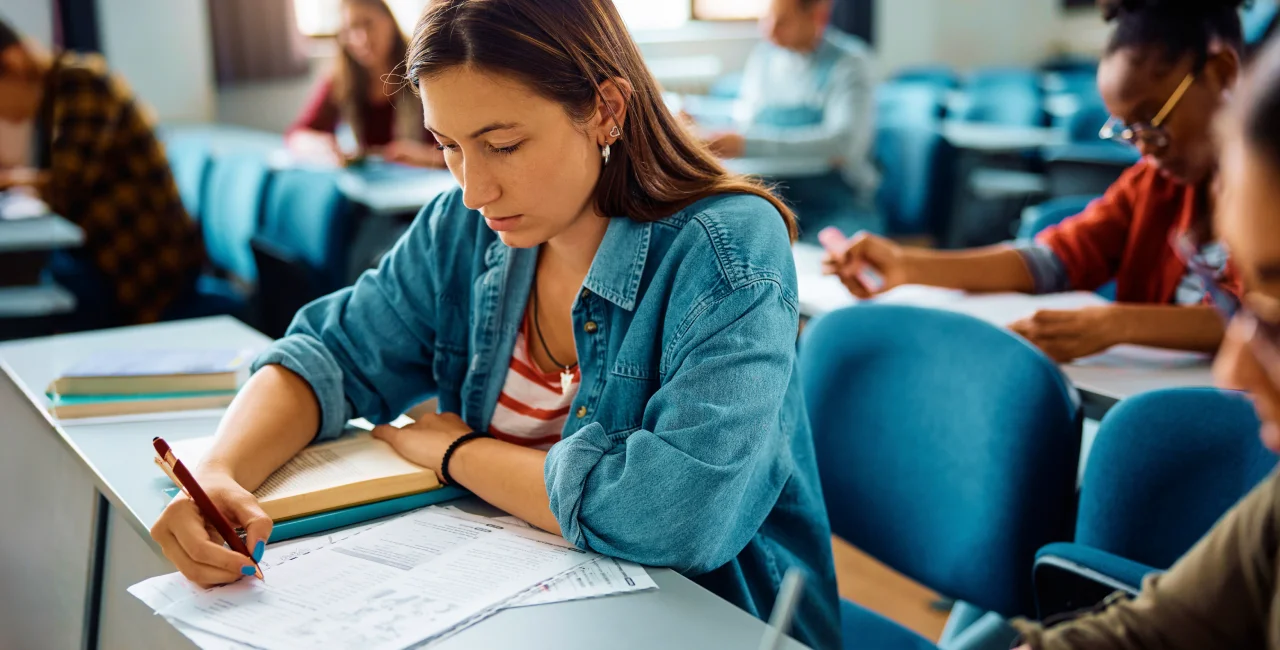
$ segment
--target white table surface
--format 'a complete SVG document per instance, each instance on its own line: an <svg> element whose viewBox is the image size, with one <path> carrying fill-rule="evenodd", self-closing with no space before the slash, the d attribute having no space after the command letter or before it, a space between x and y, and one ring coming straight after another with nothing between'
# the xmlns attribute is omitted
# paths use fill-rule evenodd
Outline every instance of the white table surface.
<svg viewBox="0 0 1280 650"><path fill-rule="evenodd" d="M737 648L755 650L766 625L670 569L649 569L660 590L600 599L504 611L432 648L521 648L555 650L609 648L632 650L667 648ZM65 423L48 433L59 437L92 475L100 490L155 552L160 553L146 532L169 500L163 491L168 481L151 462L150 439L162 433L170 441L213 434L220 415L216 412L197 416L129 422L90 424ZM22 385L42 409L46 404L43 388L63 370L92 352L106 348L192 348L261 347L269 343L267 337L228 317L215 317L27 340L0 344L0 361L9 377ZM805 647L789 639L784 648ZM166 624L154 617L155 625Z"/></svg>

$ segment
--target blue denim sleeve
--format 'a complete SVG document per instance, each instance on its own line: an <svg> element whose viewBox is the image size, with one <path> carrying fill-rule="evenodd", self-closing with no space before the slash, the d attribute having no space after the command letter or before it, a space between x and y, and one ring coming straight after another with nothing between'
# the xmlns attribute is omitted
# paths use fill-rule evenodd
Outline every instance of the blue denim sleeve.
<svg viewBox="0 0 1280 650"><path fill-rule="evenodd" d="M790 425L781 419L794 363L798 315L774 280L758 280L730 292L703 309L664 359L665 382L645 406L644 427L619 440L608 436L599 423L589 425L550 449L544 469L551 507L565 537L579 547L648 565L667 566L690 575L708 572L731 561L750 541L771 511L793 468L787 440Z"/></svg>
<svg viewBox="0 0 1280 650"><path fill-rule="evenodd" d="M1018 252L1033 278L1034 293L1041 294L1065 292L1070 290L1070 280L1065 265L1055 252L1047 246L1033 242L1018 242L1013 245L1014 249Z"/></svg>
<svg viewBox="0 0 1280 650"><path fill-rule="evenodd" d="M383 259L377 269L366 272L353 285L308 304L298 312L285 337L271 345L254 363L254 371L267 364L278 364L301 376L312 387L321 409L319 440L337 436L350 418L365 417L376 423L386 423L430 396L436 388L432 382L432 360L434 336L435 279L432 272L432 214L444 204L439 199L423 209L403 237Z"/></svg>

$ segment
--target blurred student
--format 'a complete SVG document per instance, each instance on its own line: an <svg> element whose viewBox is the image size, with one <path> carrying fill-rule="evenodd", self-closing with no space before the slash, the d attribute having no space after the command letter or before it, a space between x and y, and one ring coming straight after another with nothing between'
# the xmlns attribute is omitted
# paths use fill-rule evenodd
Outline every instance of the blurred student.
<svg viewBox="0 0 1280 650"><path fill-rule="evenodd" d="M1280 477L1273 473L1221 519L1210 532L1165 574L1146 578L1140 596L1048 630L1026 626L1027 650L1157 650L1272 649L1280 647L1280 501ZM1259 60L1226 127L1221 175L1222 197L1217 209L1216 226L1242 272L1246 289L1241 308L1230 324L1214 369L1218 384L1249 391L1263 424L1261 439L1267 447L1280 453L1280 217L1274 207L1280 203L1280 46L1272 44Z"/></svg>
<svg viewBox="0 0 1280 650"><path fill-rule="evenodd" d="M378 155L389 161L424 167L444 167L443 153L439 151L435 140L423 126L420 106L397 72L403 65L408 42L385 0L343 0L341 4L341 23L337 37L340 50L334 71L318 84L307 104L287 133L286 138L289 148L302 157L338 164L369 155ZM348 125L358 146L355 151L343 151L335 134L340 124Z"/></svg>
<svg viewBox="0 0 1280 650"><path fill-rule="evenodd" d="M121 80L111 74L100 56L69 53L50 55L0 21L0 121L32 124L34 166L0 169L0 189L23 185L36 191L52 210L84 229L85 244L71 255L75 266L93 278L87 284L107 291L107 324L151 322L160 319L169 306L194 292L195 281L203 265L204 251L197 226L184 209L162 147L147 113ZM24 132L10 128L5 133Z"/></svg>
<svg viewBox="0 0 1280 650"><path fill-rule="evenodd" d="M838 225L850 231L860 228L878 230L873 201L881 178L872 157L874 129L873 63L866 43L829 25L834 0L772 0L759 24L766 40L757 45L746 65L739 102L735 108L739 130L708 134L706 142L718 156L786 159L787 166L807 167L770 180L778 181L784 198L797 209L803 239L812 239L823 226Z"/></svg>
<svg viewBox="0 0 1280 650"><path fill-rule="evenodd" d="M1243 42L1238 0L1190 2L1183 0L1105 0L1101 4L1105 19L1116 25L1098 72L1099 91L1113 117L1100 135L1136 146L1144 157L1081 214L1043 232L1032 245L1000 245L964 251L943 252L902 247L873 235L860 235L843 254L828 258L826 270L837 275L855 296L865 297L905 284L922 284L979 292L1013 291L1031 293L1095 290L1113 279L1117 282L1116 305L1070 311L1042 311L1012 327L1055 359L1063 362L1096 353L1116 344L1131 343L1194 351L1216 351L1224 330L1212 307L1206 306L1206 286L1188 267L1190 262L1215 268L1215 279L1237 295L1238 282L1222 247L1211 240L1210 220L1218 159L1211 124L1240 73ZM858 278L864 265L875 268L885 281L873 291ZM1180 241L1202 243L1188 251Z"/></svg>

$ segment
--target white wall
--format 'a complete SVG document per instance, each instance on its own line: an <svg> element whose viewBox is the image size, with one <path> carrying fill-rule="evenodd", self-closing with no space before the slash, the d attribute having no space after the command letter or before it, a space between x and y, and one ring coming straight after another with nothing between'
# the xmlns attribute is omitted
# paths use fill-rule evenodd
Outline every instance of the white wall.
<svg viewBox="0 0 1280 650"><path fill-rule="evenodd" d="M283 132L293 121L309 97L313 85L332 65L327 57L312 58L310 74L296 79L265 82L244 83L220 87L217 92L215 109L217 121L252 128L278 132Z"/></svg>
<svg viewBox="0 0 1280 650"><path fill-rule="evenodd" d="M160 121L172 123L212 121L215 117L214 106L215 87L209 19L205 0L97 0L103 51L110 65L127 80L137 95L155 111Z"/></svg>
<svg viewBox="0 0 1280 650"><path fill-rule="evenodd" d="M33 39L46 46L51 44L53 31L52 12L52 0L4 0L0 5L0 17L25 36Z"/></svg>

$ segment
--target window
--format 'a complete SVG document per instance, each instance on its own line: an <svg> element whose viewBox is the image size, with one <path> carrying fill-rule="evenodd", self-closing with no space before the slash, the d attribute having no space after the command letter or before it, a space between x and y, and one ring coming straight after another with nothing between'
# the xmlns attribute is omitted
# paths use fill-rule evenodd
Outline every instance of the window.
<svg viewBox="0 0 1280 650"><path fill-rule="evenodd" d="M636 30L677 28L691 20L749 20L758 18L764 10L768 0L613 0L629 29ZM340 25L340 12L341 0L294 0L298 27L303 34L319 37L335 35ZM411 33L427 0L387 0L403 31Z"/></svg>

